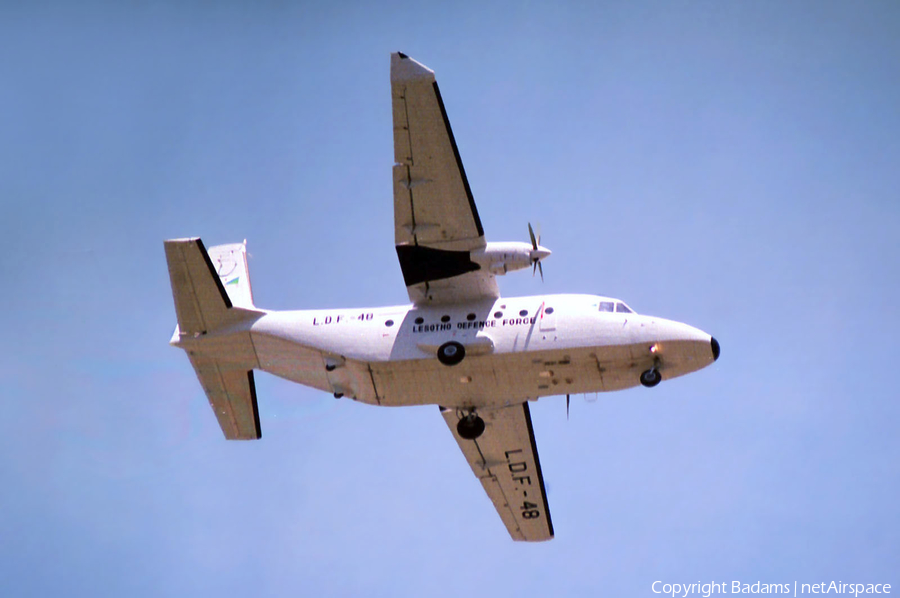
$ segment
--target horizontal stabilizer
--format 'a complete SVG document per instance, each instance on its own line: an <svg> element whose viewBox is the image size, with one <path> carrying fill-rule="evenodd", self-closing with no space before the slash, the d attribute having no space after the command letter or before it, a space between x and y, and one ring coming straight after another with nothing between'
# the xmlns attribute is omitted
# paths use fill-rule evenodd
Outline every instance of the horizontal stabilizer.
<svg viewBox="0 0 900 598"><path fill-rule="evenodd" d="M178 325L171 343L187 351L193 367L224 434L227 439L259 439L261 434L253 370L260 365L248 329L264 312L253 309L247 270L245 244L235 244L214 247L208 252L199 238L164 241Z"/></svg>
<svg viewBox="0 0 900 598"><path fill-rule="evenodd" d="M188 239L168 240L164 242L175 306L177 320L181 334L205 334L210 330L227 322L227 310L233 306L200 238Z"/></svg>
<svg viewBox="0 0 900 598"><path fill-rule="evenodd" d="M221 361L191 356L191 362L226 438L230 440L248 440L261 438L261 430L253 372Z"/></svg>

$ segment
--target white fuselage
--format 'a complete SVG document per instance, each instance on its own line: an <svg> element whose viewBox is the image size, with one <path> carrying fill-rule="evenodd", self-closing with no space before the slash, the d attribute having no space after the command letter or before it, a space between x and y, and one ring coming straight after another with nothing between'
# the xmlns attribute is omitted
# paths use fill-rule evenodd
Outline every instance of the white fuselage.
<svg viewBox="0 0 900 598"><path fill-rule="evenodd" d="M710 335L685 324L638 314L599 311L600 303L617 300L589 295L551 295L507 298L469 304L293 311L272 311L247 324L261 370L303 384L368 403L384 405L440 404L444 406L479 407L517 403L543 396L617 390L638 385L640 373L655 366L666 380L701 369L714 361ZM465 347L465 358L458 365L446 366L435 357L439 346L454 340Z"/></svg>

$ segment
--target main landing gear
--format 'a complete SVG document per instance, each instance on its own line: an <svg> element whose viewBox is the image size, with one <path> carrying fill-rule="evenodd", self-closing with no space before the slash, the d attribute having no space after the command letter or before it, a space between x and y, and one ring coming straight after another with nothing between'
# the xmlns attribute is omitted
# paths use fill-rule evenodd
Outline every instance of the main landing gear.
<svg viewBox="0 0 900 598"><path fill-rule="evenodd" d="M469 440L474 440L481 436L485 429L485 423L483 419L478 416L473 409L460 419L457 425L457 431L460 437Z"/></svg>
<svg viewBox="0 0 900 598"><path fill-rule="evenodd" d="M443 364L449 366L453 366L458 364L465 358L465 347L461 344L455 341L449 341L439 347L437 353L438 360Z"/></svg>

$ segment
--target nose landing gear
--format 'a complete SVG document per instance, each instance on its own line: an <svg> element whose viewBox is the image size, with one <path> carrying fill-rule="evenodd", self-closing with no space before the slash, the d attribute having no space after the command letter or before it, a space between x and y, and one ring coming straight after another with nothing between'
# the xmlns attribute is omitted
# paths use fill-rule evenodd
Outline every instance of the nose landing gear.
<svg viewBox="0 0 900 598"><path fill-rule="evenodd" d="M463 417L459 421L457 425L457 431L460 437L469 440L474 440L481 436L485 429L485 423L483 419L478 416L474 410L471 410Z"/></svg>
<svg viewBox="0 0 900 598"><path fill-rule="evenodd" d="M643 372L640 376L640 381L642 385L649 388L658 385L662 378L658 370L653 369Z"/></svg>
<svg viewBox="0 0 900 598"><path fill-rule="evenodd" d="M640 383L644 386L649 388L654 387L659 384L662 379L662 377L658 369L659 363L659 358L655 359L652 368L640 374Z"/></svg>

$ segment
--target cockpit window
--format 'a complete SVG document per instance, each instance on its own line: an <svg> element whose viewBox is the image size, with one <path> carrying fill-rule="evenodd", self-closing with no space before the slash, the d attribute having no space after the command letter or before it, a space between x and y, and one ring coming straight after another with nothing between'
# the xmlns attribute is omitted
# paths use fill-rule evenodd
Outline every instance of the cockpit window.
<svg viewBox="0 0 900 598"><path fill-rule="evenodd" d="M599 307L599 312L611 312L615 311L614 306L615 308L615 302L600 302Z"/></svg>
<svg viewBox="0 0 900 598"><path fill-rule="evenodd" d="M623 303L621 302L617 302L616 305L616 310L614 310L618 313L635 313Z"/></svg>

